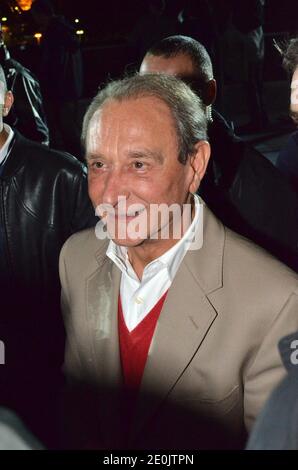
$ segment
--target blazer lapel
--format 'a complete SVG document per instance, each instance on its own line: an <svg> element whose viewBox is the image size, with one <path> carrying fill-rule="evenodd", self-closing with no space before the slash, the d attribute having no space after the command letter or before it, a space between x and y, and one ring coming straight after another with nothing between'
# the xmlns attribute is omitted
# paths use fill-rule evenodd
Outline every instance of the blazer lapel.
<svg viewBox="0 0 298 470"><path fill-rule="evenodd" d="M93 411L98 415L102 441L107 447L110 447L110 442L116 442L118 438L116 437L119 426L119 417L122 411L121 394L123 384L120 355L118 331L118 300L121 276L121 272L116 266L106 255L106 251L107 245L104 249L96 253L96 258L98 263L98 267L94 273L88 278L86 286L87 314L87 321L89 330L88 335L90 339L94 366L92 369L92 382L95 377L98 388L96 387L97 410Z"/></svg>
<svg viewBox="0 0 298 470"><path fill-rule="evenodd" d="M208 294L222 287L222 260L224 240L224 231L223 227L208 210L204 208L204 239L203 246L200 250L188 252L181 264L169 291L157 324L150 348L142 380L136 411L133 433L141 428L145 421L153 415L157 407L173 388L197 352L208 333L217 315L216 311L208 298ZM150 395L150 401L148 397L148 391Z"/></svg>
<svg viewBox="0 0 298 470"><path fill-rule="evenodd" d="M94 364L94 371L97 383L113 387L121 384L122 380L119 348L118 331L118 299L121 275L119 270L110 259L106 257L106 248L95 254L98 264L98 269L87 278L86 291L86 300L87 305L86 310L87 320Z"/></svg>

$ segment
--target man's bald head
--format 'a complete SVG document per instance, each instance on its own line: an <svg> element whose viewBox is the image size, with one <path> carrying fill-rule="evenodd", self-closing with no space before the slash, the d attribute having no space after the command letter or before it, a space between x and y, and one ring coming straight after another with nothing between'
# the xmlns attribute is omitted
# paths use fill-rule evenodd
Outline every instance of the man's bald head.
<svg viewBox="0 0 298 470"><path fill-rule="evenodd" d="M173 75L187 83L194 90L207 106L214 102L216 95L216 83L213 77L213 71L211 59L205 47L193 38L180 35L176 35L163 39L151 47L147 52L142 62L140 69L140 74L153 73L164 73L168 75Z"/></svg>

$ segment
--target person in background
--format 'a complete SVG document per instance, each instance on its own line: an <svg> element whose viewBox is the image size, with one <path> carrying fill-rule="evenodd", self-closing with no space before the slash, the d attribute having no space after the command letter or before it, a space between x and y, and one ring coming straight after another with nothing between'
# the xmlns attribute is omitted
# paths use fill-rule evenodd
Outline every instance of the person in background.
<svg viewBox="0 0 298 470"><path fill-rule="evenodd" d="M43 450L44 448L42 444L33 436L20 419L13 411L5 408L0 407L0 450Z"/></svg>
<svg viewBox="0 0 298 470"><path fill-rule="evenodd" d="M16 99L10 111L9 115L5 118L5 122L16 129L29 139L33 140L45 145L49 145L49 132L43 104L42 96L38 79L32 74L33 73L11 57L10 53L5 44L0 21L0 64L4 71L7 83L8 89L12 91Z"/></svg>
<svg viewBox="0 0 298 470"><path fill-rule="evenodd" d="M191 37L179 35L164 38L152 45L143 58L139 70L141 74L152 73L163 73L176 76L192 87L192 88L202 100L208 122L208 134L212 147L212 155L210 164L200 190L204 193L208 191L208 198L214 199L213 192L219 187L229 187L235 168L239 163L241 156L241 140L234 133L232 129L222 115L214 109L213 103L215 102L217 90L217 83L214 77L211 59L204 45Z"/></svg>
<svg viewBox="0 0 298 470"><path fill-rule="evenodd" d="M41 43L41 60L38 75L44 100L45 109L50 131L50 144L52 148L68 151L80 158L80 136L79 107L78 102L83 92L83 75L82 58L79 39L74 29L63 16L56 15L52 3L48 0L35 0L30 11L35 21L43 35Z"/></svg>
<svg viewBox="0 0 298 470"><path fill-rule="evenodd" d="M232 12L232 26L234 29L235 39L241 48L243 63L239 64L242 68L244 73L243 82L243 89L247 99L247 103L249 118L249 122L236 130L241 134L258 133L268 126L269 122L263 97L263 69L265 50L264 30L263 29L265 0L242 0L240 5L238 0L230 0Z"/></svg>
<svg viewBox="0 0 298 470"><path fill-rule="evenodd" d="M290 114L296 126L298 126L298 38L292 38L284 48L277 47L283 56L283 66L291 78L291 93ZM279 155L276 163L277 167L291 183L298 193L298 131L295 131L289 138L284 148L282 148Z"/></svg>
<svg viewBox="0 0 298 470"><path fill-rule="evenodd" d="M58 270L58 259L60 250L65 240L73 233L95 224L94 212L87 194L87 185L85 168L73 156L49 149L45 146L27 139L2 121L7 117L14 101L13 94L7 88L4 71L0 66L0 296L1 300L0 323L0 344L5 346L5 363L0 366L0 404L14 410L34 434L49 447L57 445L57 431L56 424L58 391L61 383L60 367L63 360L64 340L64 332L59 303L60 289Z"/></svg>

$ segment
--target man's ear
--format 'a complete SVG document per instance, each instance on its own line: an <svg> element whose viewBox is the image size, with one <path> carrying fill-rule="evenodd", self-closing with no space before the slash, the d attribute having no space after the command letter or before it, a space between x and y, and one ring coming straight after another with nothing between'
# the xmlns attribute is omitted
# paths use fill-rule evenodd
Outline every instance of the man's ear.
<svg viewBox="0 0 298 470"><path fill-rule="evenodd" d="M195 150L194 154L190 158L190 163L192 170L192 180L189 187L189 192L194 193L197 191L201 181L206 171L210 156L211 152L209 143L203 140L198 142L195 146Z"/></svg>
<svg viewBox="0 0 298 470"><path fill-rule="evenodd" d="M211 79L206 83L203 94L203 101L206 106L209 106L213 104L216 98L217 92L217 84L215 79Z"/></svg>
<svg viewBox="0 0 298 470"><path fill-rule="evenodd" d="M4 117L8 115L11 108L13 104L14 100L14 99L13 95L11 91L7 91L9 92L6 92L4 102L3 111L3 115Z"/></svg>

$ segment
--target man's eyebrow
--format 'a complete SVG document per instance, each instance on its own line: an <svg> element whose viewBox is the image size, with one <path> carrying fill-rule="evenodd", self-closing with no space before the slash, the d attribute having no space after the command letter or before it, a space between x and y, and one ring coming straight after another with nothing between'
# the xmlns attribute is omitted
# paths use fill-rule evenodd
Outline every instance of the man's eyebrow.
<svg viewBox="0 0 298 470"><path fill-rule="evenodd" d="M105 159L104 158L103 156L99 154L95 154L91 152L87 152L86 157L87 162L89 160Z"/></svg>
<svg viewBox="0 0 298 470"><path fill-rule="evenodd" d="M132 159L136 159L141 158L146 159L152 159L158 162L159 163L163 163L164 159L161 153L147 149L141 149L139 150L133 150L128 152L127 156ZM86 160L88 161L99 160L97 159L105 160L105 157L99 153L87 152L86 156Z"/></svg>
<svg viewBox="0 0 298 470"><path fill-rule="evenodd" d="M164 160L164 159L161 153L156 151L154 151L147 149L139 149L141 150L137 150L129 151L128 156L130 158L138 159L139 158L149 158L154 160L158 162L158 163L162 163Z"/></svg>

